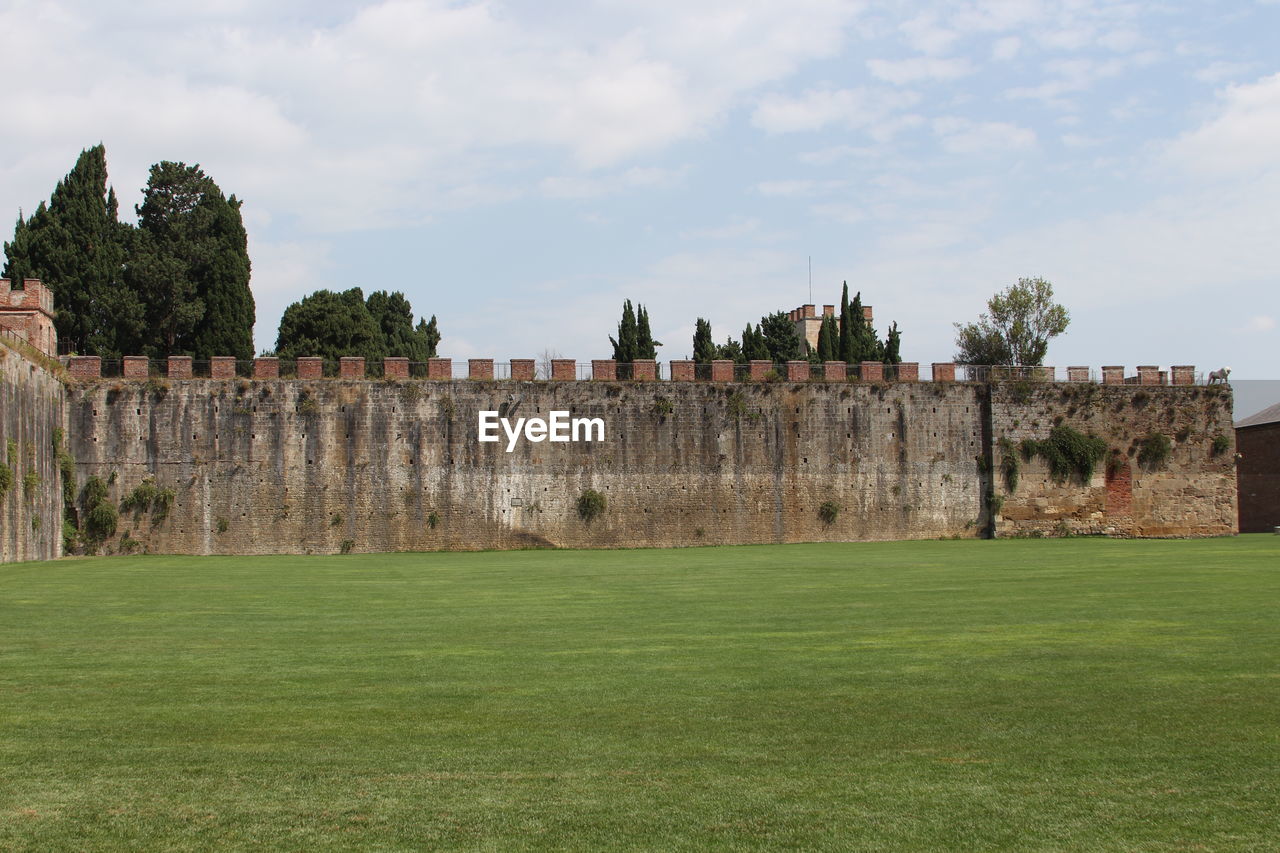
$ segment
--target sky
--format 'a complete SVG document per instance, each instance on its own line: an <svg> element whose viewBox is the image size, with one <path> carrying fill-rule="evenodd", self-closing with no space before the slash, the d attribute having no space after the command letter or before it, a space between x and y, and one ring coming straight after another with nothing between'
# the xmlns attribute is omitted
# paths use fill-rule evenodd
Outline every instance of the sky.
<svg viewBox="0 0 1280 853"><path fill-rule="evenodd" d="M444 357L604 357L626 298L648 307L662 360L688 357L696 317L708 318L718 342L769 312L838 301L842 281L874 307L877 330L896 320L906 361L950 361L957 322L974 321L991 295L1025 277L1047 278L1073 319L1049 350L1049 365L1231 365L1234 380L1280 379L1280 0L1193 3L1024 0L857 2L853 0L622 0L510 2L243 0L97 2L0 0L8 81L0 90L0 214L14 218L46 199L83 149L102 141L123 212L131 219L151 164L165 159L199 165L227 192L243 200L257 306L256 347L272 349L282 309L316 289L402 290L419 314L439 316Z"/></svg>

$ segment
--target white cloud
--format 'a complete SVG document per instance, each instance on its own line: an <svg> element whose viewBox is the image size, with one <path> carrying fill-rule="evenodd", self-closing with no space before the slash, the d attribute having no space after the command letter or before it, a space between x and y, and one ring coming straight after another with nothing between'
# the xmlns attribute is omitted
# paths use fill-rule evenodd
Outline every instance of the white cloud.
<svg viewBox="0 0 1280 853"><path fill-rule="evenodd" d="M913 93L864 88L833 90L810 90L797 97L774 94L763 97L752 114L752 125L771 133L782 133L818 130L831 124L840 124L849 128L862 128L882 122L889 116L918 102L919 97Z"/></svg>
<svg viewBox="0 0 1280 853"><path fill-rule="evenodd" d="M943 117L933 121L933 129L947 151L958 154L996 154L1033 148L1036 143L1036 134L1032 130L1004 122L977 122L961 117Z"/></svg>
<svg viewBox="0 0 1280 853"><path fill-rule="evenodd" d="M899 60L872 59L867 61L867 66L871 73L879 79L899 85L936 80L951 80L974 73L975 68L967 58L913 57Z"/></svg>
<svg viewBox="0 0 1280 853"><path fill-rule="evenodd" d="M1252 83L1230 87L1220 94L1221 105L1215 115L1198 128L1181 136L1168 147L1167 156L1170 162L1186 170L1208 176L1241 175L1280 171L1280 74L1275 74Z"/></svg>
<svg viewBox="0 0 1280 853"><path fill-rule="evenodd" d="M1243 331L1254 333L1267 333L1275 330L1277 326L1277 322L1273 317L1265 315L1258 315L1250 318L1243 328Z"/></svg>

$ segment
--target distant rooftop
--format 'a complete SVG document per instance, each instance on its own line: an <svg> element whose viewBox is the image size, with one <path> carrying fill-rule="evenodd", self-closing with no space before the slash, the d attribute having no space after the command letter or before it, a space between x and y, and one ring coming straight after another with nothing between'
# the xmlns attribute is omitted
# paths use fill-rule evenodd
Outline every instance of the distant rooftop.
<svg viewBox="0 0 1280 853"><path fill-rule="evenodd" d="M1280 403L1277 403L1235 423L1233 427L1237 428L1256 426L1267 424L1280 421Z"/></svg>

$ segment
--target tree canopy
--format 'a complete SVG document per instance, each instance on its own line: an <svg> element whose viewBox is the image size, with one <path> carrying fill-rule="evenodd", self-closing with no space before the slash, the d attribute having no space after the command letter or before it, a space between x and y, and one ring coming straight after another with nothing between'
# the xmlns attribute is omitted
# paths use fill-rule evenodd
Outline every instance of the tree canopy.
<svg viewBox="0 0 1280 853"><path fill-rule="evenodd" d="M55 187L47 205L42 201L29 219L18 218L13 240L4 244L6 260L2 276L10 279L39 278L53 292L57 314L55 324L61 343L72 350L114 357L139 349L145 324L141 301L122 281L130 228L118 221L118 203L113 189L108 187L105 148L101 144L81 152L72 170Z"/></svg>
<svg viewBox="0 0 1280 853"><path fill-rule="evenodd" d="M1048 281L1038 278L1020 278L1017 283L991 297L987 303L987 312L980 315L977 323L955 324L957 332L955 361L964 364L991 365L1041 365L1046 355L1049 341L1065 331L1071 319L1066 308L1054 302L1052 285Z"/></svg>
<svg viewBox="0 0 1280 853"><path fill-rule="evenodd" d="M628 364L637 360L656 359L656 348L663 344L653 339L650 329L649 314L642 304L634 307L630 299L624 301L622 317L618 325L618 337L609 336L613 349L613 359L620 364Z"/></svg>
<svg viewBox="0 0 1280 853"><path fill-rule="evenodd" d="M146 354L156 358L181 353L204 359L217 354L251 358L255 306L249 287L250 265L239 200L225 197L215 183L197 167L164 161L151 167L136 228L119 221L117 196L108 186L105 150L100 144L82 152L70 173L56 185L48 204L41 203L31 217L18 219L13 240L5 244L7 278L39 278L53 291L59 340L72 351L114 357L124 354Z"/></svg>
<svg viewBox="0 0 1280 853"><path fill-rule="evenodd" d="M413 325L413 309L402 292L375 291L366 300L361 289L357 287L341 292L319 290L286 307L280 323L275 354L280 358L291 359L307 356L320 356L328 362L335 362L343 356L360 356L375 365L386 357L407 357L412 362L424 362L435 355L440 338L436 318Z"/></svg>

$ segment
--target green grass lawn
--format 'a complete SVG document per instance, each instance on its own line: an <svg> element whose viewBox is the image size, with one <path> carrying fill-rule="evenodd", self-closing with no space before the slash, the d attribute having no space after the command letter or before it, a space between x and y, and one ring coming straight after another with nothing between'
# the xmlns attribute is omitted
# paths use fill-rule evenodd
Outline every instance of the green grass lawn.
<svg viewBox="0 0 1280 853"><path fill-rule="evenodd" d="M839 544L606 552L551 551L240 558L123 557L0 566L0 849L620 849L793 848L839 850L1275 850L1280 844L1280 536L1196 541L1045 540Z"/></svg>

